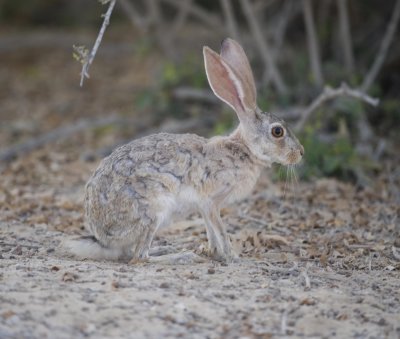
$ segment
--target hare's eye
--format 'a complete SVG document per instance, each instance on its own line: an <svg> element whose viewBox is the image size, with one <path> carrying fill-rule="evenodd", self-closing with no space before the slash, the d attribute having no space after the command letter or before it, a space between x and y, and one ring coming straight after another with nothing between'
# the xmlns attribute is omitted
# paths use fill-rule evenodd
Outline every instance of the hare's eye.
<svg viewBox="0 0 400 339"><path fill-rule="evenodd" d="M283 136L284 134L284 130L283 128L279 126L276 126L272 128L271 132L274 137L279 138Z"/></svg>

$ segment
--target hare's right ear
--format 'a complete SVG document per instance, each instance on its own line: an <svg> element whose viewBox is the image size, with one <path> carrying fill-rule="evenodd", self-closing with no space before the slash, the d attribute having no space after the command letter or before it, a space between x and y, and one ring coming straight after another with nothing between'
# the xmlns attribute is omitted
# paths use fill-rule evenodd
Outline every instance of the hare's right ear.
<svg viewBox="0 0 400 339"><path fill-rule="evenodd" d="M243 86L243 82L234 69L219 55L208 47L204 47L203 50L206 73L210 85L215 95L234 109L238 115L240 121L243 122L248 118L249 110L253 110L254 108L248 100L248 94Z"/></svg>

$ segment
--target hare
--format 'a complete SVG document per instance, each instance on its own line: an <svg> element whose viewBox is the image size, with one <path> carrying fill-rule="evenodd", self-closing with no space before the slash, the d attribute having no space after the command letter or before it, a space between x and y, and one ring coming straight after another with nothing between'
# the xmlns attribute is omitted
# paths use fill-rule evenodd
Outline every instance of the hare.
<svg viewBox="0 0 400 339"><path fill-rule="evenodd" d="M229 238L219 212L223 206L244 198L254 187L263 167L268 167L275 162L285 165L299 163L305 150L283 121L273 114L261 111L256 104L256 88L249 62L242 47L234 40L227 38L222 42L220 56L207 46L203 48L205 68L209 83L216 96L235 110L240 122L237 128L228 136L218 136L208 139L192 134L171 134L161 133L140 138L118 148L102 161L86 185L85 206L86 225L92 236L69 241L66 246L69 252L80 258L117 260L124 258L135 260L148 259L152 240L158 229L168 226L173 219L186 217L189 213L199 212L204 218L208 240L210 256L218 260L230 262L238 258L232 249Z"/></svg>

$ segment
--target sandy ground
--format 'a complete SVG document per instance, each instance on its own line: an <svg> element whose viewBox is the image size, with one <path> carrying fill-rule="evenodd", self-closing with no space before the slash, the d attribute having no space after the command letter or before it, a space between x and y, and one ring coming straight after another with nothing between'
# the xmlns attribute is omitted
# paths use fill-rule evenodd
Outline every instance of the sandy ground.
<svg viewBox="0 0 400 339"><path fill-rule="evenodd" d="M243 259L241 263L227 266L212 262L187 266L177 266L171 267L151 264L131 265L116 263L83 262L59 258L52 251L64 234L20 225L12 228L8 227L2 237L34 240L40 250L22 249L22 253L5 252L1 261L1 293L0 338L13 338L130 337L194 337L198 338L241 337L291 337L396 338L400 335L398 274L382 271L339 273L316 267L296 264L270 266L268 261L251 258Z"/></svg>

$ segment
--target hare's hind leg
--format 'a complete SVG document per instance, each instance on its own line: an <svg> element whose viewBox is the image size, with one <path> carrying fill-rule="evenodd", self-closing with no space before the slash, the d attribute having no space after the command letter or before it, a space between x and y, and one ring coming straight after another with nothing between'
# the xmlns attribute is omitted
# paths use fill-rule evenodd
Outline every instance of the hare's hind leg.
<svg viewBox="0 0 400 339"><path fill-rule="evenodd" d="M146 231L140 233L140 237L137 238L134 245L132 249L133 256L130 262L134 264L143 260L152 263L168 265L177 265L175 264L184 265L205 262L206 260L193 252L189 251L185 251L178 253L171 253L160 255L149 256L150 247L155 234L160 227L168 226L169 220L161 220L158 222L153 223L145 228ZM157 251L160 252L160 249ZM169 252L169 249L166 250Z"/></svg>
<svg viewBox="0 0 400 339"><path fill-rule="evenodd" d="M132 261L138 261L142 259L147 259L149 250L154 236L158 228L159 224L153 220L148 220L150 222L144 223L142 219L135 227L140 229L131 246L131 253Z"/></svg>
<svg viewBox="0 0 400 339"><path fill-rule="evenodd" d="M148 226L142 234L133 248L134 258L141 259L148 259L149 257L149 251L154 237L158 229L163 226L167 222L158 221L160 222L155 222Z"/></svg>

